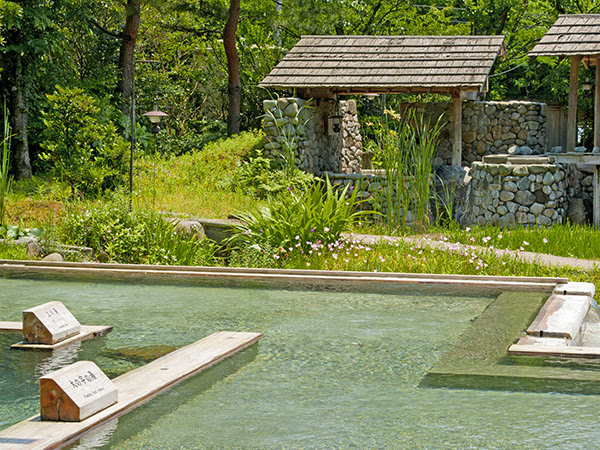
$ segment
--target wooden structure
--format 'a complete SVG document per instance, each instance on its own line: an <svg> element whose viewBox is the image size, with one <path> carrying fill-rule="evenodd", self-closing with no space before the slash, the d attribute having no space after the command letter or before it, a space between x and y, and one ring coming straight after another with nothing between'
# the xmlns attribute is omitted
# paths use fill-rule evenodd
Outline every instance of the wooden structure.
<svg viewBox="0 0 600 450"><path fill-rule="evenodd" d="M53 350L77 342L102 336L112 331L113 327L109 326L82 326L61 302L53 301L23 311L23 323L0 321L0 332L11 332L22 333L23 340L10 346L11 348L29 350Z"/></svg>
<svg viewBox="0 0 600 450"><path fill-rule="evenodd" d="M464 291L471 290L477 292L519 291L551 292L558 283L567 283L566 278L548 277L516 277L469 275L372 272L358 272L323 270L275 269L228 267L146 265L103 263L60 262L27 260L0 260L0 273L6 276L17 276L25 278L35 276L50 276L57 279L78 279L106 281L159 281L163 283L182 283L212 282L232 284L250 282L269 286L280 286L289 287L290 283L297 286L313 287L318 286L352 286L359 287L369 283L376 285L395 285L418 286L422 289L434 286L457 287Z"/></svg>
<svg viewBox="0 0 600 450"><path fill-rule="evenodd" d="M596 86L594 102L594 147L600 147L600 71L598 67L600 55L600 14L583 14L581 15L560 15L555 23L528 55L533 58L544 56L564 58L569 57L571 66L570 73L567 133L567 152L572 152L576 145L577 137L577 100L579 73L579 63L583 62L586 66L596 66Z"/></svg>
<svg viewBox="0 0 600 450"><path fill-rule="evenodd" d="M352 94L437 93L451 95L453 99L454 145L452 165L460 165L462 157L462 114L461 99L472 98L478 93L486 90L489 73L498 54L505 56L504 36L304 36L297 43L259 85L268 88L295 89L298 94L307 98L335 98L339 95Z"/></svg>
<svg viewBox="0 0 600 450"><path fill-rule="evenodd" d="M164 356L146 365L111 380L118 391L118 403L107 408L80 422L54 422L42 421L39 415L30 418L0 432L0 448L15 446L21 449L41 449L62 447L74 442L89 430L125 413L158 395L178 383L195 375L230 356L254 344L262 338L264 334L258 333L216 332L207 337Z"/></svg>
<svg viewBox="0 0 600 450"><path fill-rule="evenodd" d="M40 420L71 422L79 422L118 402L118 394L117 389L107 376L91 361L79 361L40 377Z"/></svg>

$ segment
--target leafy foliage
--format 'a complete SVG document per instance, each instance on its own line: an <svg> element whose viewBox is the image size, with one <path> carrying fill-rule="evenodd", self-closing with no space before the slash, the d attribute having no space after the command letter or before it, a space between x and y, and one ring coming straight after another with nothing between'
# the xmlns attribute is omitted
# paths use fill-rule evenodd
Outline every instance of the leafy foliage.
<svg viewBox="0 0 600 450"><path fill-rule="evenodd" d="M440 132L442 128L441 117L433 124L410 107L401 115L391 110L386 110L384 119L371 125L375 130L370 133L376 135L377 159L384 172L381 180L385 179L387 186L376 203L386 206L385 220L389 226L398 226L405 227L407 223L407 211L412 210L417 228L424 229L429 223L429 205L431 198L430 190L432 183L432 163L439 139ZM372 142L366 146L374 146Z"/></svg>
<svg viewBox="0 0 600 450"><path fill-rule="evenodd" d="M314 176L304 172L293 166L291 170L287 171L277 170L272 159L259 156L255 157L243 162L233 176L226 181L225 185L234 190L263 199L280 194L285 191L290 190L294 191L307 189L314 182Z"/></svg>
<svg viewBox="0 0 600 450"><path fill-rule="evenodd" d="M127 145L117 132L116 128L112 122L102 118L95 99L77 88L65 88L57 87L54 94L48 95L49 109L44 115L44 121L46 128L43 145L46 151L40 157L52 163L57 177L69 183L74 192L98 196L105 190L118 186L124 173Z"/></svg>
<svg viewBox="0 0 600 450"><path fill-rule="evenodd" d="M349 186L337 191L327 179L325 183L317 183L311 189L297 193L291 191L269 199L266 206L259 206L255 210L237 215L242 222L231 241L239 247L253 247L262 252L274 249L284 252L301 245L304 251L310 251L311 243L331 243L337 241L343 232L350 231L352 225L359 217L369 213L358 209L357 193L354 189L349 193Z"/></svg>
<svg viewBox="0 0 600 450"><path fill-rule="evenodd" d="M74 209L67 211L54 233L58 241L73 245L92 247L96 255L107 261L124 263L147 264L195 265L205 264L214 257L216 246L208 241L199 239L194 235L186 235L175 231L176 224L168 222L157 212L136 210L130 213L127 201L117 197L114 201L91 208L89 211Z"/></svg>

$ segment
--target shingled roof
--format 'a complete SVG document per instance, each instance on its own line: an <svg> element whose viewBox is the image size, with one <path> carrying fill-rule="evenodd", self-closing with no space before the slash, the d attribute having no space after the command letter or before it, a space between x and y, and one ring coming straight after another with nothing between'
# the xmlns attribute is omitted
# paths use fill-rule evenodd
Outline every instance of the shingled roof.
<svg viewBox="0 0 600 450"><path fill-rule="evenodd" d="M304 89L308 88L325 89L339 93L373 93L430 92L451 93L461 90L480 91L486 85L488 75L497 56L505 51L503 36L303 36L298 42L259 85L263 87Z"/></svg>
<svg viewBox="0 0 600 450"><path fill-rule="evenodd" d="M529 54L530 57L545 56L588 56L600 54L600 14L584 14L580 15L560 15L555 23L543 37Z"/></svg>

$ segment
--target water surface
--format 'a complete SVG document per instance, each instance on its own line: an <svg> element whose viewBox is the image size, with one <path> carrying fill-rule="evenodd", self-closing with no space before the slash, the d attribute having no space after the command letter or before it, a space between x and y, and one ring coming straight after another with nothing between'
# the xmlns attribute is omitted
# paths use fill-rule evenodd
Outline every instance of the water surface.
<svg viewBox="0 0 600 450"><path fill-rule="evenodd" d="M19 338L14 334L0 334L0 399L0 429L37 413L37 380L40 375L78 359L93 359L111 378L140 365L170 349L190 343L218 330L259 331L266 335L260 343L188 381L82 439L79 448L176 448L229 447L293 448L330 447L484 447L488 448L589 447L600 440L596 425L600 404L596 396L486 391L424 388L418 385L438 357L450 348L471 322L491 303L492 298L415 292L378 293L158 285L114 284L12 280L0 280L0 319L20 320L20 310L52 300L61 300L83 324L114 325L114 331L103 338L85 342L53 354L7 350L8 345Z"/></svg>

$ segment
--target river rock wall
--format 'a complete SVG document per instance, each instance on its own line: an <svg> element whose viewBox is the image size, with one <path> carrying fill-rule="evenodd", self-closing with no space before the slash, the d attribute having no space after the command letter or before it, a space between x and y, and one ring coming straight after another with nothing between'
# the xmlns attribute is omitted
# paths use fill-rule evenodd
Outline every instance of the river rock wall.
<svg viewBox="0 0 600 450"><path fill-rule="evenodd" d="M263 126L266 136L263 153L267 157L281 161L286 143L291 143L294 149L296 165L302 170L319 175L326 171L341 173L358 173L362 167L362 139L357 113L355 100L344 100L337 102L327 99L305 100L298 98L280 98L276 100L264 100L263 105L264 113ZM340 132L329 134L327 119L336 114L342 115Z"/></svg>
<svg viewBox="0 0 600 450"><path fill-rule="evenodd" d="M525 148L524 154L540 154L546 151L546 128L548 112L548 106L543 103L519 101L462 101L462 165L468 165L473 162L482 160L483 155L510 153L511 146ZM442 165L451 164L452 160L453 136L453 107L451 102L424 103L407 103L402 104L400 109L413 108L429 117L432 124L440 118L443 127L435 165Z"/></svg>
<svg viewBox="0 0 600 450"><path fill-rule="evenodd" d="M565 219L566 203L568 187L566 177L566 168L559 164L490 164L475 162L471 166L470 175L471 179L466 201L469 206L462 221L462 225L479 224L477 225L494 224L508 227L534 225L549 226L562 223Z"/></svg>

